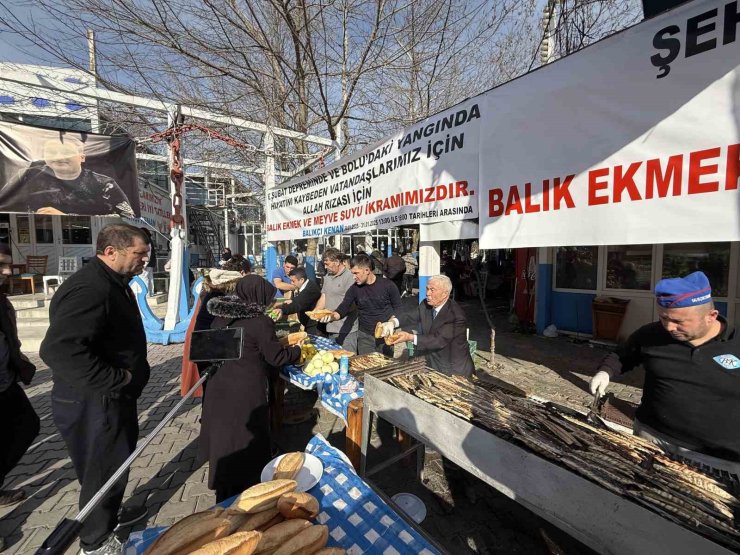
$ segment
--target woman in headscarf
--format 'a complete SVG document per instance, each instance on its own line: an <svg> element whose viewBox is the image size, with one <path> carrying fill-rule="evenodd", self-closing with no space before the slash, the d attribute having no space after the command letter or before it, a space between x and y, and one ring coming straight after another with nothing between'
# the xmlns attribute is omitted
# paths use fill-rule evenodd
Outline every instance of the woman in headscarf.
<svg viewBox="0 0 740 555"><path fill-rule="evenodd" d="M239 360L227 361L209 380L208 393L204 398L199 449L200 462L209 461L209 488L215 490L217 502L228 499L260 481L261 470L270 459L271 448L269 402L269 381L270 367L277 367L300 361L300 346L284 347L276 338L274 322L264 312L273 303L276 288L258 275L246 275L237 284L234 296L213 297L207 304L208 311L215 317L211 329L243 328L242 356Z"/></svg>

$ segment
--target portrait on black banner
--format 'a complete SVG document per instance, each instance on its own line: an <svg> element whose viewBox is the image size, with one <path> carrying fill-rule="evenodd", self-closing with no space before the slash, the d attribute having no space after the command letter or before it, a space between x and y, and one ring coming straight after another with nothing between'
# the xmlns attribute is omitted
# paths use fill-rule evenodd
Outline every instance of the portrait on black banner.
<svg viewBox="0 0 740 555"><path fill-rule="evenodd" d="M0 121L0 212L78 215L103 215L140 216L134 141L124 136L107 136L81 132L47 129Z"/></svg>

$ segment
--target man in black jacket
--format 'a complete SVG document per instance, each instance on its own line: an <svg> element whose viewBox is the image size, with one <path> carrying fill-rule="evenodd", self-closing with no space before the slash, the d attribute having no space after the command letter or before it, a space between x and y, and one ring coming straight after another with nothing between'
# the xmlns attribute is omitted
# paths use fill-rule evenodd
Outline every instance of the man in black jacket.
<svg viewBox="0 0 740 555"><path fill-rule="evenodd" d="M149 378L146 337L136 300L127 282L143 270L148 258L148 237L138 228L125 224L112 224L103 228L97 237L95 258L63 283L53 297L50 307L50 327L40 349L40 355L53 372L52 407L53 419L66 444L81 487L79 503L80 509L87 503L133 451L138 439L137 400ZM146 516L146 511L141 507L118 515L128 476L124 475L86 519L80 533L81 552L103 555L120 552L121 545L113 533L117 525L129 524Z"/></svg>
<svg viewBox="0 0 740 555"><path fill-rule="evenodd" d="M403 326L418 330L414 333L399 331L393 344L412 341L418 354L426 356L427 363L431 368L448 375L460 375L468 377L472 375L474 367L467 339L467 324L465 315L461 307L449 297L452 290L452 282L447 276L439 275L429 278L426 289L426 298L410 318L404 318ZM399 322L395 319L394 326L398 326ZM386 331L390 331L390 326L386 326Z"/></svg>
<svg viewBox="0 0 740 555"><path fill-rule="evenodd" d="M4 294L0 294L0 423L0 477L0 487L3 485L6 475L15 467L39 433L40 421L25 393L18 383L29 384L35 371L35 367L21 352L17 332L14 309ZM4 282L11 273L11 249L6 244L0 244L0 285ZM0 490L0 508L15 504L25 499L25 493L21 490ZM0 551L3 550L4 539L0 536Z"/></svg>
<svg viewBox="0 0 740 555"><path fill-rule="evenodd" d="M293 298L284 302L280 308L282 315L297 314L299 320L307 332L315 335L317 332L317 322L309 318L305 313L313 309L321 295L321 291L316 283L308 279L306 271L303 267L297 267L289 272L289 277L294 288Z"/></svg>

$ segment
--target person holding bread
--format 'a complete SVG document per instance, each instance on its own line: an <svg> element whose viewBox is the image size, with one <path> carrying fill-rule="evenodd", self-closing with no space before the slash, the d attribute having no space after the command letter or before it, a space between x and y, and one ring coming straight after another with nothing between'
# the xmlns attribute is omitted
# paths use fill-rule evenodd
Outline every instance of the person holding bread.
<svg viewBox="0 0 740 555"><path fill-rule="evenodd" d="M384 322L392 319L394 314L398 314L401 309L400 293L393 282L373 272L374 265L371 257L365 254L358 254L351 261L351 271L355 282L347 291L343 300L331 315L321 318L321 323L328 323L340 320L348 315L353 308L357 308L359 325L357 346L358 354L366 354L374 352L381 352L387 356L393 356L393 349L385 343L381 335L375 333L376 325L380 322Z"/></svg>
<svg viewBox="0 0 740 555"><path fill-rule="evenodd" d="M383 335L390 336L392 344L412 342L418 354L425 356L428 366L444 374L469 377L473 374L475 367L471 356L467 339L467 324L464 311L450 296L453 286L450 278L444 275L436 275L429 279L426 286L426 298L411 315L400 322L395 319L383 325ZM393 330L400 324L416 330L414 333Z"/></svg>
<svg viewBox="0 0 740 555"><path fill-rule="evenodd" d="M220 502L242 492L250 486L259 482L261 470L270 459L271 442L268 385L271 368L299 362L301 350L299 345L285 346L277 340L274 321L264 312L273 304L276 288L260 276L249 274L236 284L235 295L212 298L207 305L208 311L215 317L211 329L238 328L244 329L241 359L228 361L209 379L208 394L204 399L198 460L209 463L208 487L216 491L216 501Z"/></svg>

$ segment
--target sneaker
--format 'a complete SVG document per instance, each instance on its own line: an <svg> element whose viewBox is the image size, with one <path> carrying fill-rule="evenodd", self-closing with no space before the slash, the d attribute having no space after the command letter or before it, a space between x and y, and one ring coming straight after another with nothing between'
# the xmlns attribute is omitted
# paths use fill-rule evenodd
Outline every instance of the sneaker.
<svg viewBox="0 0 740 555"><path fill-rule="evenodd" d="M79 555L121 555L123 546L120 540L113 533L101 546L93 550L87 550L83 548L80 550Z"/></svg>
<svg viewBox="0 0 740 555"><path fill-rule="evenodd" d="M26 493L22 490L0 490L0 507L3 507L16 504L22 501L26 498Z"/></svg>
<svg viewBox="0 0 740 555"><path fill-rule="evenodd" d="M137 506L126 507L122 507L118 516L118 527L124 527L134 524L147 518L148 512L147 508L142 505L135 505Z"/></svg>

